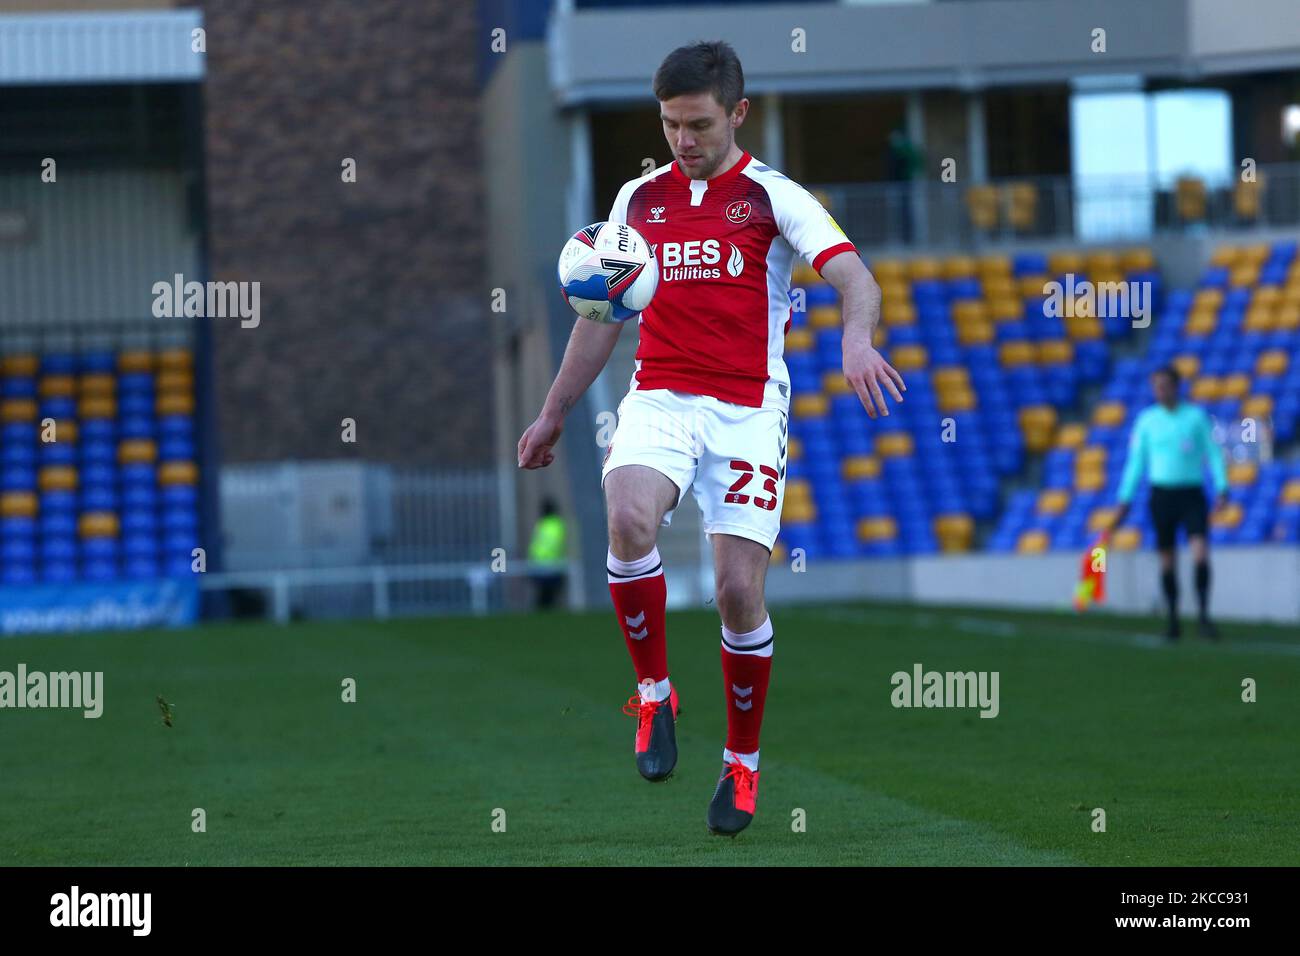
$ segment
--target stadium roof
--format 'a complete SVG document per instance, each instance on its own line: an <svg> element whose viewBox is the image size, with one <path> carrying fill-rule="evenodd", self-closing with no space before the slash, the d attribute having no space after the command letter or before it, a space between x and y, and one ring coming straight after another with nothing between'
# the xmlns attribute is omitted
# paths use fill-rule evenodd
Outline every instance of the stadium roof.
<svg viewBox="0 0 1300 956"><path fill-rule="evenodd" d="M192 52L192 30L202 27L203 18L200 10L183 9L166 11L0 15L0 85L181 82L203 80L206 54Z"/></svg>
<svg viewBox="0 0 1300 956"><path fill-rule="evenodd" d="M700 39L725 38L735 46L744 63L748 91L796 93L941 88L975 89L998 85L1069 82L1082 76L1112 74L1193 78L1212 74L1300 67L1300 23L1293 0L1095 0L1085 5L1072 0L970 0L958 3L779 6L693 6L685 17L680 9L556 9L549 33L552 90L562 105L649 98L649 80L662 57L675 46ZM806 54L792 51L792 30L803 29ZM1094 29L1105 29L1106 52L1093 51Z"/></svg>

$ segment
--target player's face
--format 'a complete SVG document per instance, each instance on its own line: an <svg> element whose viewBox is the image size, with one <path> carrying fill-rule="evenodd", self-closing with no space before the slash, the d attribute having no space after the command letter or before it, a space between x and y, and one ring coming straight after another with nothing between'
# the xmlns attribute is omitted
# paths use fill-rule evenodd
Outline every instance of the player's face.
<svg viewBox="0 0 1300 956"><path fill-rule="evenodd" d="M710 91L680 96L661 102L661 119L666 139L683 173L692 179L707 179L718 173L720 165L730 152L734 141L734 130L742 123L749 102L743 99L737 103L735 110L729 115Z"/></svg>
<svg viewBox="0 0 1300 956"><path fill-rule="evenodd" d="M1154 374L1151 379L1154 396L1157 402L1169 406L1175 402L1177 395L1177 389L1169 376L1164 374Z"/></svg>

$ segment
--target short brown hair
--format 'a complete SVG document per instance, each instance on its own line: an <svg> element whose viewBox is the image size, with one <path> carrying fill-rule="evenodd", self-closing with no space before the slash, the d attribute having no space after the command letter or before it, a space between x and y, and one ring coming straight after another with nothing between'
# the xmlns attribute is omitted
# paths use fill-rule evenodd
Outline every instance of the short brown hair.
<svg viewBox="0 0 1300 956"><path fill-rule="evenodd" d="M655 73L652 83L654 96L661 102L680 96L709 91L729 114L744 95L744 78L741 63L733 48L726 41L699 42L677 48L665 58Z"/></svg>

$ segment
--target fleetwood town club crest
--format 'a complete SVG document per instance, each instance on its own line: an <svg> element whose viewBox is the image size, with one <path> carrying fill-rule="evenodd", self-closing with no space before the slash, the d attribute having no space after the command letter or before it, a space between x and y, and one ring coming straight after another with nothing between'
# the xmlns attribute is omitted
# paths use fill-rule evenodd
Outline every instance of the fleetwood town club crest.
<svg viewBox="0 0 1300 956"><path fill-rule="evenodd" d="M727 208L725 214L727 219L731 222L737 224L743 223L749 218L751 211L751 204L747 201L739 200L730 204Z"/></svg>

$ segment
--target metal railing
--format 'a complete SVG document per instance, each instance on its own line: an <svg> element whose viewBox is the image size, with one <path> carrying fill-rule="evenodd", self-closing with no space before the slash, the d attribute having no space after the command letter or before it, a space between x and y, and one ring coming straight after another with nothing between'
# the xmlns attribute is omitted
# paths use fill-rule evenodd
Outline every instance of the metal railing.
<svg viewBox="0 0 1300 956"><path fill-rule="evenodd" d="M1254 172L1256 183L1229 182L1192 184L1158 183L1144 177L1097 177L1082 180L1066 176L1019 177L978 184L916 180L907 182L823 184L812 188L824 196L841 227L860 248L968 249L1020 241L1069 240L1081 242L1143 241L1155 234L1203 229L1247 232L1252 229L1300 226L1300 163L1261 165Z"/></svg>

